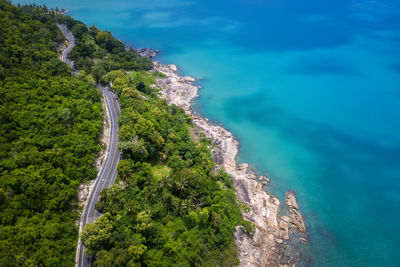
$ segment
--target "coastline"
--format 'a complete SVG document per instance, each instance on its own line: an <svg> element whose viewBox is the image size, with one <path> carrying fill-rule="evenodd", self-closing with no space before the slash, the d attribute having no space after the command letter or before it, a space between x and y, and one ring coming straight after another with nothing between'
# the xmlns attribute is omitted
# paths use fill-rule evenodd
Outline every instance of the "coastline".
<svg viewBox="0 0 400 267"><path fill-rule="evenodd" d="M298 247L298 243L308 243L308 235L304 220L300 212L294 191L288 191L285 195L285 205L281 205L280 200L262 187L269 184L269 178L263 176L257 177L257 173L249 172L249 164L245 163L237 166L236 160L239 150L239 143L230 132L220 126L214 125L207 119L195 114L191 109L191 103L198 95L199 86L194 85L195 78L188 76L180 76L176 64L165 65L153 61L154 70L162 73L167 77L157 80L157 86L161 88L161 97L166 99L169 104L174 104L182 108L191 117L197 133L203 132L207 138L211 139L216 148L212 150L212 155L219 168L223 168L233 179L236 192L236 199L249 207L248 211L242 211L243 217L254 223L255 231L250 237L241 226L237 226L234 236L240 262L240 266L293 266L303 260Z"/></svg>

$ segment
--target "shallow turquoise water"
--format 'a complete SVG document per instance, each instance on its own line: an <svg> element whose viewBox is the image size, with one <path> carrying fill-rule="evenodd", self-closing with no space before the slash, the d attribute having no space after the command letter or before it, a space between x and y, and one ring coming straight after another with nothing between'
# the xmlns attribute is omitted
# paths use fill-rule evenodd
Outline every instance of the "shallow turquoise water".
<svg viewBox="0 0 400 267"><path fill-rule="evenodd" d="M250 162L258 171L267 173L272 180L271 190L281 198L288 188L296 191L310 231L310 245L305 247L315 266L400 266L400 246L398 224L400 217L400 4L396 1L354 1L346 0L332 1L258 0L204 1L196 0L157 0L115 1L67 1L38 1L49 6L62 6L72 11L71 15L85 22L113 32L119 38L136 47L153 47L163 50L159 58L162 62L178 64L184 74L205 78L194 109L230 129L241 142L240 161Z"/></svg>

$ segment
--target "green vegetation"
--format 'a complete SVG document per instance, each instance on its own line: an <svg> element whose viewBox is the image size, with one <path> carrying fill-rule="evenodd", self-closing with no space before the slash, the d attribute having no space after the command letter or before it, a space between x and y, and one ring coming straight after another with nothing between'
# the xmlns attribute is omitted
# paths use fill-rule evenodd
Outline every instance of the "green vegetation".
<svg viewBox="0 0 400 267"><path fill-rule="evenodd" d="M171 172L171 168L165 165L156 165L152 167L152 171L154 178L159 180L163 178L165 178L169 176Z"/></svg>
<svg viewBox="0 0 400 267"><path fill-rule="evenodd" d="M159 98L153 85L156 73L139 71L126 73L120 70L108 72L103 81L114 84L112 88L119 96L121 107L120 129L119 134L120 139L119 148L123 155L118 167L118 178L121 182L102 192L102 196L96 208L104 214L94 223L86 227L81 237L90 255L96 255L96 263L100 266L174 266L231 266L238 263L236 249L233 238L233 233L236 225L244 225L250 233L252 224L242 219L241 212L236 201L231 178L223 172L215 173L215 164L210 156L209 141L203 138L195 142L191 136L192 128L191 119L182 109L167 105L166 101Z"/></svg>
<svg viewBox="0 0 400 267"><path fill-rule="evenodd" d="M78 218L77 193L78 185L86 180L95 178L94 158L99 148L98 141L102 120L100 93L96 87L71 75L68 67L57 58L57 45L65 39L52 18L45 9L28 6L19 8L12 6L4 0L0 0L0 192L0 266L72 266L75 252L78 233L75 223Z"/></svg>
<svg viewBox="0 0 400 267"><path fill-rule="evenodd" d="M70 26L71 31L76 39L76 46L71 53L70 57L74 62L76 68L92 75L95 80L99 81L104 74L109 71L122 69L135 70L150 70L152 67L152 62L147 58L139 57L134 49L130 48L126 48L122 42L112 36L110 32L106 31L102 31L93 26L87 27L85 24L75 21L73 27ZM63 22L62 17L57 20Z"/></svg>
<svg viewBox="0 0 400 267"><path fill-rule="evenodd" d="M203 137L194 140L191 119L177 106L168 106L165 100L160 99L154 85L155 79L164 75L152 71L152 62L148 59L139 57L133 49L128 48L109 33L62 15L48 12L47 8L34 6L14 7L4 0L0 0L0 117L1 121L0 132L0 266L28 265L33 266L72 266L78 231L74 224L78 218L76 194L78 185L86 180L95 178L94 158L99 148L98 141L102 117L99 93L93 82L112 84L112 88L119 96L121 108L119 148L123 156L118 167L118 183L103 191L96 208L104 214L92 224L85 227L82 238L88 253L96 256L96 266L232 266L238 263L233 234L237 225L242 225L251 233L252 224L243 220L236 198L231 178L222 171L217 172L209 150L211 142ZM76 37L77 44L70 55L80 73L72 77L66 65L57 59L56 47L65 40L54 22L66 24Z"/></svg>

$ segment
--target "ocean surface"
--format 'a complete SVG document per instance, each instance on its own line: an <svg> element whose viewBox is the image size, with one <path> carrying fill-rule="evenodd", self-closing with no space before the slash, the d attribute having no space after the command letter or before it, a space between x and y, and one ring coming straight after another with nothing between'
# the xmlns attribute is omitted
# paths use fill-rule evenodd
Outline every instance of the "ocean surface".
<svg viewBox="0 0 400 267"><path fill-rule="evenodd" d="M241 142L239 162L249 162L260 174L265 173L273 180L270 190L282 199L286 190L295 190L310 233L310 244L303 247L304 254L310 257L314 266L400 266L400 1L348 0L325 1L315 0L234 0L226 1L204 0L87 0L53 1L34 1L52 7L58 6L71 10L71 15L89 25L94 24L104 30L108 30L133 47L153 47L162 51L158 58L161 62L178 64L182 74L202 77L200 95L194 106L197 111L229 129ZM18 1L25 4L33 1Z"/></svg>

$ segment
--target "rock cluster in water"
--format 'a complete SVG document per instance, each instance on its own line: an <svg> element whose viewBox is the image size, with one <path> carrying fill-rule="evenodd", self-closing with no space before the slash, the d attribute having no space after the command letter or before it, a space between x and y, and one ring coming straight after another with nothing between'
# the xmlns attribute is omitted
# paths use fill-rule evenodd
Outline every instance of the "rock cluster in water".
<svg viewBox="0 0 400 267"><path fill-rule="evenodd" d="M154 58L160 51L156 49L157 50L153 50L149 48L142 48L138 49L135 49L139 56L143 57Z"/></svg>
<svg viewBox="0 0 400 267"><path fill-rule="evenodd" d="M235 159L237 155L239 143L234 138L232 134L220 126L212 125L208 120L193 113L190 109L190 102L197 96L197 92L200 87L192 84L197 80L190 76L182 77L176 73L178 69L176 65L164 65L154 61L154 70L162 73L167 77L157 80L157 84L161 89L161 96L166 99L170 104L174 104L184 109L186 113L190 115L198 132L203 132L207 138L211 139L216 147L212 152L215 162L233 178L238 200L249 207L248 211L243 211L244 218L253 222L255 226L254 234L250 235L239 225L234 235L240 261L240 266L284 266L295 265L300 256L296 246L296 241L307 242L307 230L293 191L286 192L285 206L281 206L279 199L266 191L263 186L268 185L270 181L265 175L258 178L255 173L248 171L250 165L246 164L236 165Z"/></svg>

